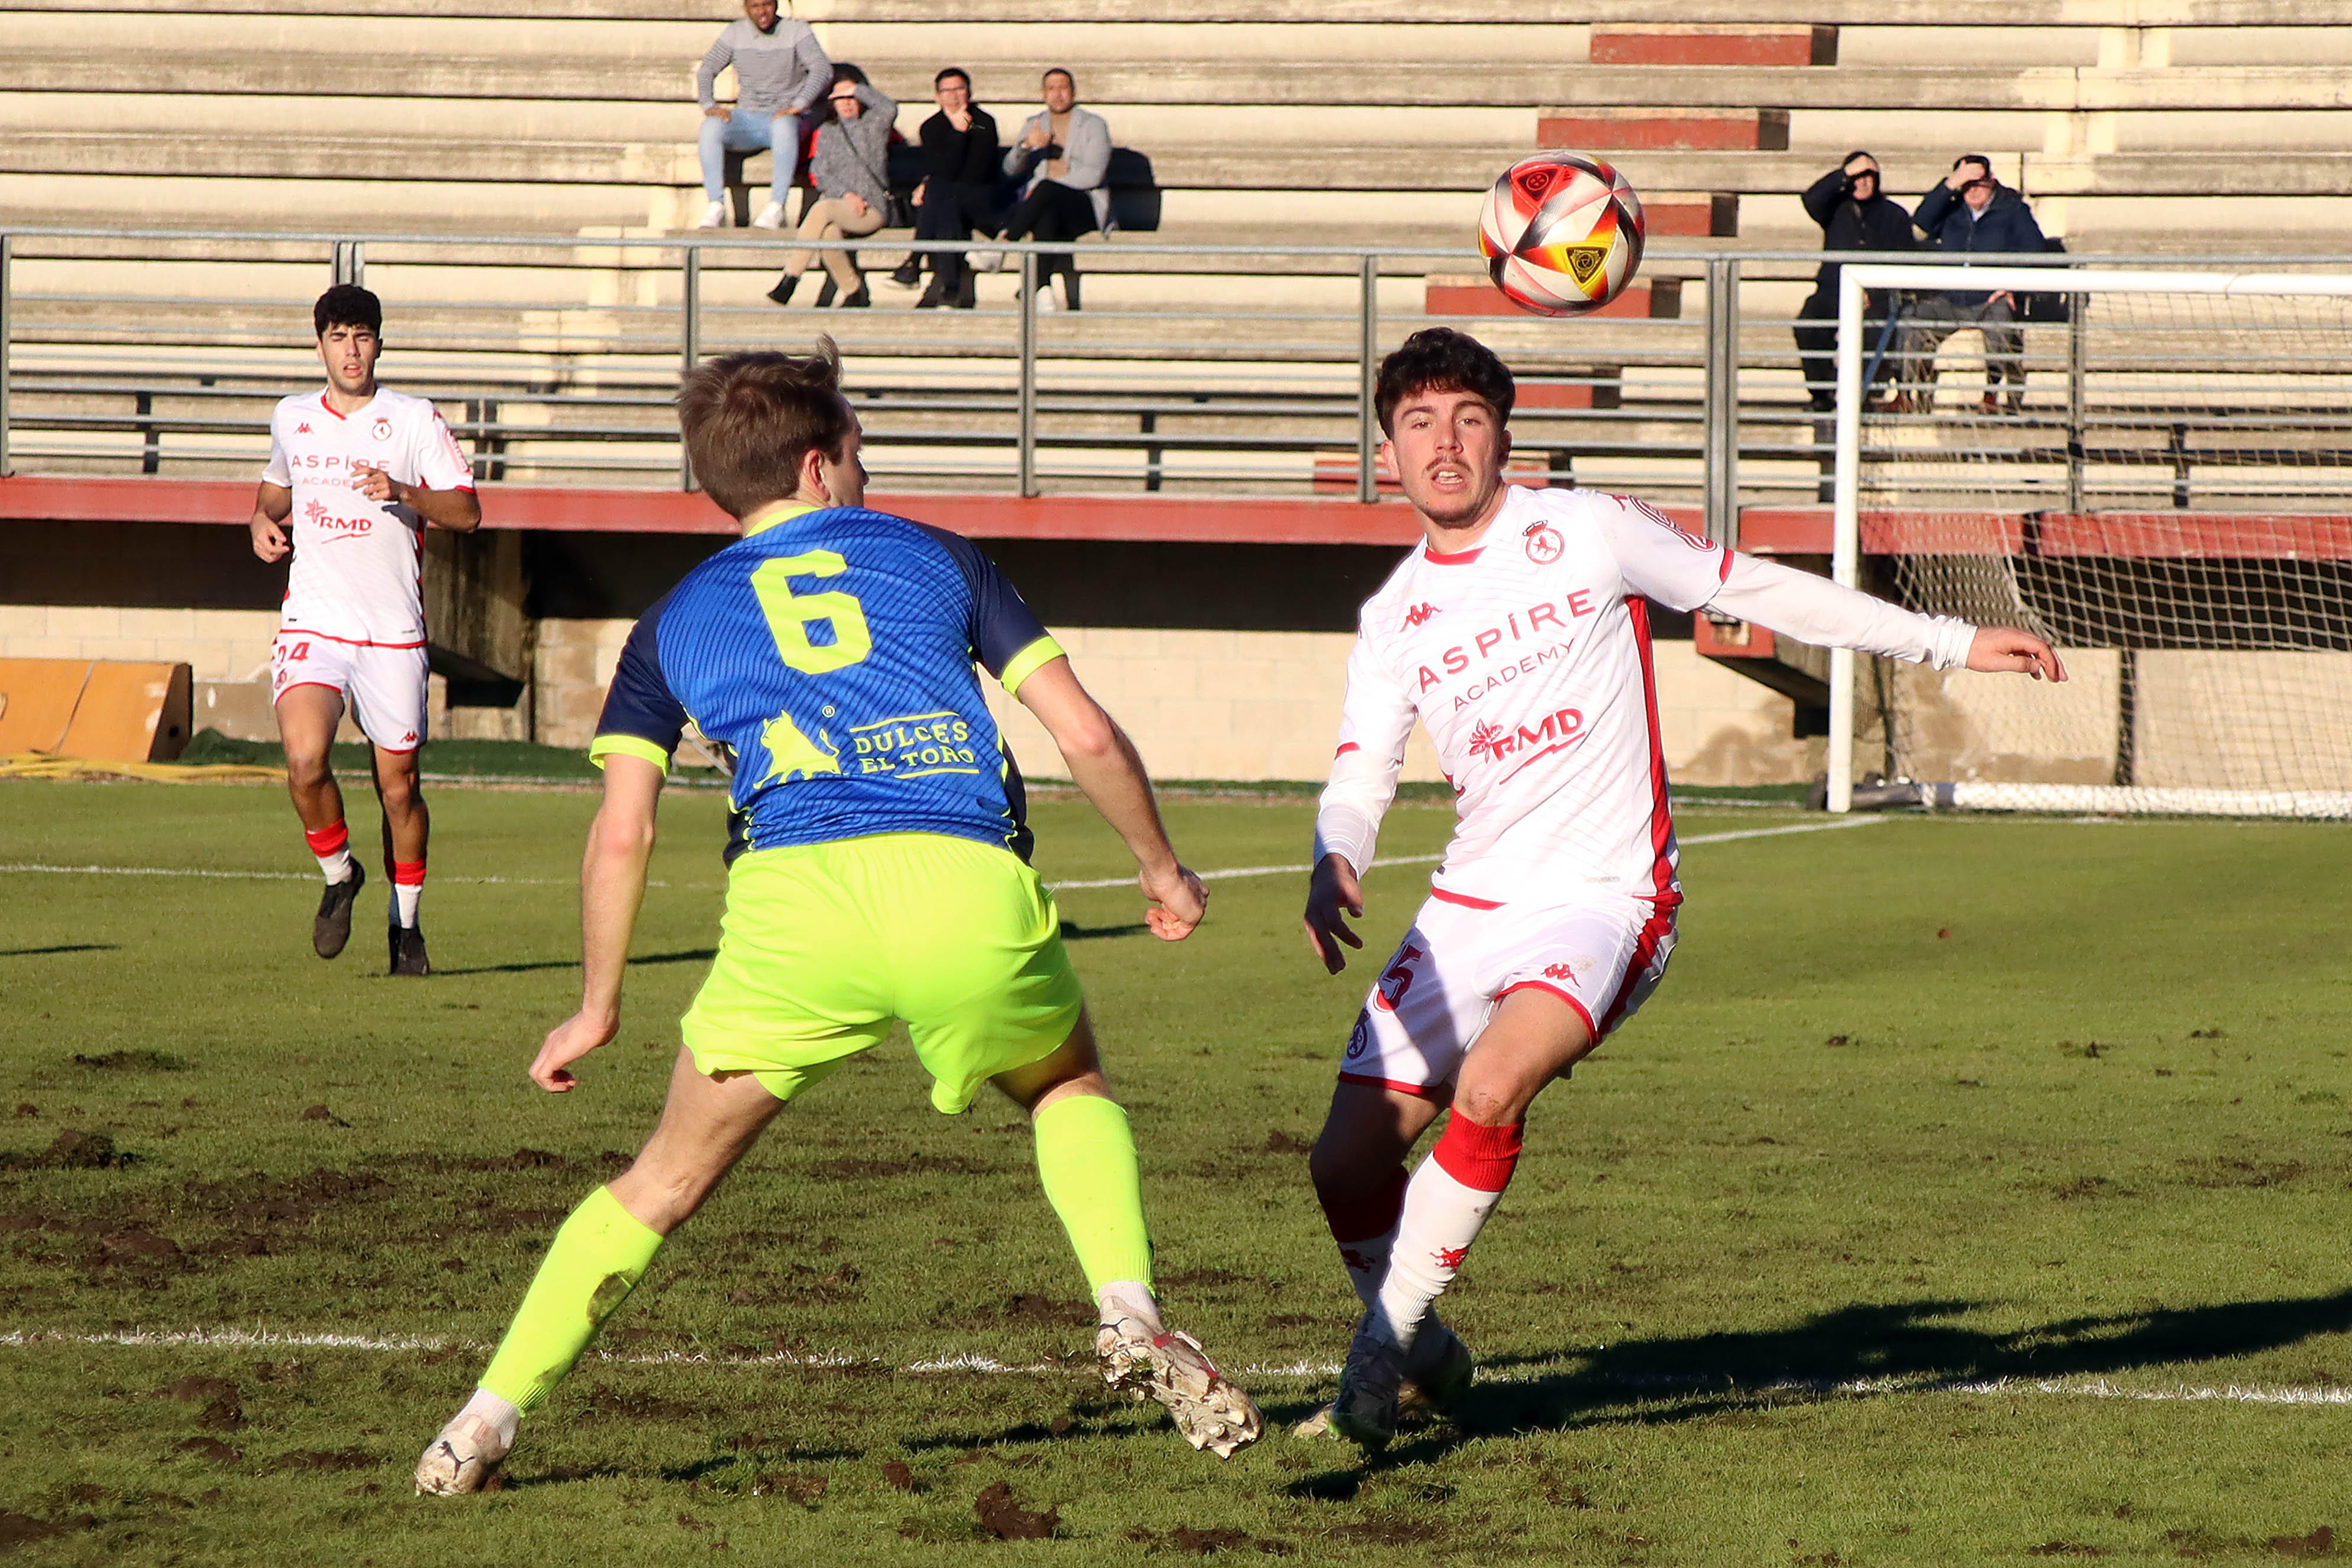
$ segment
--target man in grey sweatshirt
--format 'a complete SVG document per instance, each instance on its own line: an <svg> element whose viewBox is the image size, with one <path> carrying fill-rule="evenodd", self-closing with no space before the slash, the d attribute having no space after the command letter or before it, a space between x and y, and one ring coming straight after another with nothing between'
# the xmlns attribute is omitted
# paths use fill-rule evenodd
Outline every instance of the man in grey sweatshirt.
<svg viewBox="0 0 2352 1568"><path fill-rule="evenodd" d="M704 119L699 136L699 158L708 204L699 227L722 227L726 214L724 172L727 152L772 151L771 201L752 221L754 226L775 228L782 224L785 197L796 175L805 117L824 94L833 74L830 61L808 24L780 16L779 0L744 0L745 18L728 24L705 57L696 78ZM738 99L731 110L715 101L717 75L731 63L737 73Z"/></svg>

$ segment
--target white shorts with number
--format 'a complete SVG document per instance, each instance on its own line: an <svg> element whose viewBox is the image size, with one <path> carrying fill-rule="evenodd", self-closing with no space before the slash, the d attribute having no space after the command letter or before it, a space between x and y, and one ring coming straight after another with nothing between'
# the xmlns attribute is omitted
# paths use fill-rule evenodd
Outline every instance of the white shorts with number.
<svg viewBox="0 0 2352 1568"><path fill-rule="evenodd" d="M289 689L312 684L347 694L354 720L373 745L388 752L414 752L425 742L429 672L427 650L422 643L405 646L351 642L305 631L281 630L273 642L271 659L271 699L274 705Z"/></svg>
<svg viewBox="0 0 2352 1568"><path fill-rule="evenodd" d="M1374 986L1352 1031L1339 1077L1344 1081L1392 1089L1445 1101L1462 1060L1504 995L1532 986L1556 994L1579 1014L1596 1043L1633 1014L1659 984L1675 941L1674 914L1653 900L1580 888L1572 901L1488 905L1436 893L1427 901Z"/></svg>

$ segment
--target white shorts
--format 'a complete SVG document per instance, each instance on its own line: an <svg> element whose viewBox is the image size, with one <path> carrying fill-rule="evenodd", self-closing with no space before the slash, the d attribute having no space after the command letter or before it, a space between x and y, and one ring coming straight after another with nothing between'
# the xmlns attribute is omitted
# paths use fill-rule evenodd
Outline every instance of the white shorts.
<svg viewBox="0 0 2352 1568"><path fill-rule="evenodd" d="M355 721L374 746L387 752L415 752L425 740L429 668L427 650L422 644L405 647L355 643L303 631L281 630L273 642L271 657L271 699L274 706L291 688L314 685L347 694Z"/></svg>
<svg viewBox="0 0 2352 1568"><path fill-rule="evenodd" d="M1504 995L1532 986L1560 996L1580 1016L1596 1044L1637 1010L1661 980L1675 941L1674 912L1647 899L1580 889L1573 902L1489 906L1435 893L1425 904L1371 991L1351 1033L1339 1077L1344 1081L1392 1089L1445 1101L1462 1060Z"/></svg>

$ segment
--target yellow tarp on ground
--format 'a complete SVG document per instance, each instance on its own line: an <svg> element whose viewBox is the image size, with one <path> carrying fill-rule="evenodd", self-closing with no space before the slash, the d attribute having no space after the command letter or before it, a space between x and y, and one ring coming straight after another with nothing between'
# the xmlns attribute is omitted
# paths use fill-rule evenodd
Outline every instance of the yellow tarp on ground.
<svg viewBox="0 0 2352 1568"><path fill-rule="evenodd" d="M121 778L169 783L226 782L284 784L287 775L283 768L255 764L190 765L54 757L36 752L0 756L0 779L45 779L68 781Z"/></svg>

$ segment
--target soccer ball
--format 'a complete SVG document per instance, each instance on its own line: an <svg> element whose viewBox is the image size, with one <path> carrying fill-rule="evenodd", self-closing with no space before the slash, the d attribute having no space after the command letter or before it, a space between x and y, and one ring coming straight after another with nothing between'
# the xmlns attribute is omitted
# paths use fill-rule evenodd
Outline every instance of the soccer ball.
<svg viewBox="0 0 2352 1568"><path fill-rule="evenodd" d="M1575 316L1597 310L1617 297L1637 271L1643 247L1644 222L1640 200L1625 178L1602 160L1570 151L1546 151L1520 161L1503 174L1487 195L1480 223L1479 244L1496 288L1517 307L1547 316Z"/></svg>

